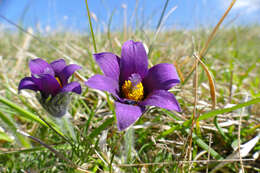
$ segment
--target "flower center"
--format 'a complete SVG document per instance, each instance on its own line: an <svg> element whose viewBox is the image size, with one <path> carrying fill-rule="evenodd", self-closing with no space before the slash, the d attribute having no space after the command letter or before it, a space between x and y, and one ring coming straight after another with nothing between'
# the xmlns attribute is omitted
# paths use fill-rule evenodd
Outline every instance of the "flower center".
<svg viewBox="0 0 260 173"><path fill-rule="evenodd" d="M62 85L60 79L57 77L55 77L55 78L59 84L62 89Z"/></svg>
<svg viewBox="0 0 260 173"><path fill-rule="evenodd" d="M143 99L144 95L144 91L143 86L141 82L141 78L140 75L136 74L132 74L130 78L124 82L123 86L122 87L122 91L124 95L125 98L136 101L141 101Z"/></svg>

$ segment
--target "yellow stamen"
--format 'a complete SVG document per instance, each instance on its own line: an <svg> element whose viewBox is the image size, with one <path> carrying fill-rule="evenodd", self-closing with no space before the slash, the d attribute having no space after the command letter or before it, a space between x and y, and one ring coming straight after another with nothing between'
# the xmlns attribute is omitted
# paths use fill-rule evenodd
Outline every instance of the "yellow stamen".
<svg viewBox="0 0 260 173"><path fill-rule="evenodd" d="M129 80L127 80L122 87L122 89L124 96L128 99L136 101L140 101L142 100L144 95L144 91L143 86L141 82L139 83L135 86L133 86L131 81Z"/></svg>
<svg viewBox="0 0 260 173"><path fill-rule="evenodd" d="M61 88L62 86L60 79L57 77L55 77L60 86Z"/></svg>

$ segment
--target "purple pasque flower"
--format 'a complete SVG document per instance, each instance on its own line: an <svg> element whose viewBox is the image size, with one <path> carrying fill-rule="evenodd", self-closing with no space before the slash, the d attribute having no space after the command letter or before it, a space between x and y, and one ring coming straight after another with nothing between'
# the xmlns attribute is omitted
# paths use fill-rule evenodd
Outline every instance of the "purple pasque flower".
<svg viewBox="0 0 260 173"><path fill-rule="evenodd" d="M50 63L50 64L40 58L30 60L29 65L31 73L31 77L26 77L21 80L19 84L18 90L27 89L33 90L37 92L38 90L41 94L37 97L44 108L50 113L54 116L58 117L63 116L66 112L66 110L70 101L68 92L73 92L79 94L81 93L81 85L77 82L68 82L68 80L73 73L77 70L81 68L81 67L75 64L66 65L65 60L61 59L56 60Z"/></svg>
<svg viewBox="0 0 260 173"><path fill-rule="evenodd" d="M124 130L138 120L145 110L145 106L156 106L170 110L181 111L181 109L174 95L168 91L172 87L180 82L178 75L173 65L165 63L156 65L149 69L148 68L148 58L146 52L142 43L130 40L124 43L121 53L121 58L120 58L112 53L106 52L94 54L96 61L105 75L96 75L90 78L85 84L92 88L110 92L115 97L116 101L115 100L117 122L119 130Z"/></svg>

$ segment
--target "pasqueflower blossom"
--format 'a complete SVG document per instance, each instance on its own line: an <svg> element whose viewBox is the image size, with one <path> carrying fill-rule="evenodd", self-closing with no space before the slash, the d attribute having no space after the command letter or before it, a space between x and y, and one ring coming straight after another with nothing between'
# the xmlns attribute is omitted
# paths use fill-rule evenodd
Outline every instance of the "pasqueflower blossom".
<svg viewBox="0 0 260 173"><path fill-rule="evenodd" d="M100 67L104 74L105 75L95 75L85 82L86 85L92 88L110 92L115 99L115 110L117 119L117 123L119 130L123 130L135 123L144 112L147 106L155 106L176 111L181 111L180 107L174 95L168 91L171 88L180 82L178 75L173 65L165 63L156 65L149 69L148 68L148 59L143 43L130 40L124 43L121 52L121 58L112 53L106 52L94 54L97 63Z"/></svg>
<svg viewBox="0 0 260 173"><path fill-rule="evenodd" d="M68 80L73 73L77 70L81 68L81 67L75 64L66 65L65 60L61 59L51 62L50 64L40 58L34 59L29 62L30 72L31 70L31 77L26 77L21 80L19 84L18 90L27 89L35 91L41 93L37 95L39 101L46 110L52 115L56 117L61 117L66 113L68 106L70 102L70 96L69 92L73 92L79 94L81 93L81 87L78 82L74 82L68 83Z"/></svg>

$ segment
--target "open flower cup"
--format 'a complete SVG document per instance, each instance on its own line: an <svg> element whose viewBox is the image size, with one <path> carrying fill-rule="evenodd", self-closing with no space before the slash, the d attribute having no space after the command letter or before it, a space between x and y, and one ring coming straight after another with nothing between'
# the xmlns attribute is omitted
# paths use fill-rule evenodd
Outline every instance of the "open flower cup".
<svg viewBox="0 0 260 173"><path fill-rule="evenodd" d="M27 89L35 91L40 93L37 98L45 109L52 115L56 117L60 117L64 115L67 111L68 106L70 102L70 97L69 92L73 92L79 94L81 93L81 85L77 82L73 82L69 83L68 80L76 70L80 69L81 67L75 64L66 65L66 62L62 59L57 60L50 63L50 64L42 59L38 58L39 59L34 59L29 62L29 65L31 73L31 77L26 77L21 80L19 84L18 90Z"/></svg>
<svg viewBox="0 0 260 173"><path fill-rule="evenodd" d="M180 107L174 95L168 91L171 88L180 82L178 75L173 65L165 63L156 65L149 69L148 68L148 58L146 52L142 43L130 40L124 43L121 53L121 58L112 53L106 52L94 54L94 56L104 75L95 75L88 80L85 84L92 88L110 92L116 100L115 103L115 110L117 119L117 123L119 130L123 130L127 128L139 119L139 118L144 112L146 106L155 106L176 111L181 111Z"/></svg>

